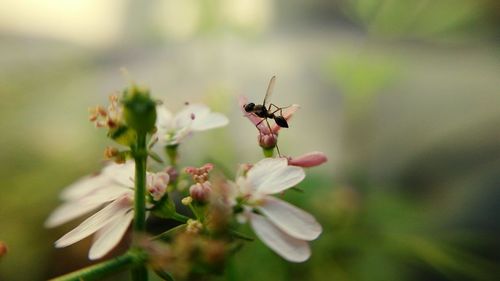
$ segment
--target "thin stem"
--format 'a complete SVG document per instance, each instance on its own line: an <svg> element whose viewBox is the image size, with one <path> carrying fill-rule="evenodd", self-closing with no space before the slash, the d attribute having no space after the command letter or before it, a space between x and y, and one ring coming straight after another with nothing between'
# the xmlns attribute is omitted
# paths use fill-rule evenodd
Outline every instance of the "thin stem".
<svg viewBox="0 0 500 281"><path fill-rule="evenodd" d="M122 255L110 260L105 261L67 274L50 280L51 281L78 281L83 280L87 281L96 280L125 269L130 266L136 264L143 264L146 259L145 255L138 254L137 252L130 251Z"/></svg>
<svg viewBox="0 0 500 281"><path fill-rule="evenodd" d="M138 134L137 139L137 146L134 152L135 166L135 186L134 209L134 232L145 232L145 217L146 212L145 208L146 192L146 161L147 157L146 142L146 134Z"/></svg>
<svg viewBox="0 0 500 281"><path fill-rule="evenodd" d="M135 185L134 208L134 222L133 226L134 236L134 243L137 243L137 234L145 233L146 207L146 165L147 159L146 134L141 134L137 133L137 139L136 148L134 152L135 168ZM132 280L137 281L144 281L148 279L148 273L144 264L140 264L133 267L131 271Z"/></svg>

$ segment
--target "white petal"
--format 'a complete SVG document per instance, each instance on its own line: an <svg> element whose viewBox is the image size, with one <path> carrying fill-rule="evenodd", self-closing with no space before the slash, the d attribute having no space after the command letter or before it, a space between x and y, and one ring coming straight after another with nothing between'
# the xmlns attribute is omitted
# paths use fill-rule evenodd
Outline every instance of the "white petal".
<svg viewBox="0 0 500 281"><path fill-rule="evenodd" d="M65 247L81 240L92 234L114 219L117 216L121 216L131 207L126 203L131 199L124 197L114 201L90 217L88 218L74 229L69 232L55 242L56 247Z"/></svg>
<svg viewBox="0 0 500 281"><path fill-rule="evenodd" d="M191 104L187 106L184 109L177 113L175 117L174 116L175 129L179 129L191 126L192 121L193 123L193 118L194 116L194 120L199 119L203 120L207 116L209 115L210 111L210 110L206 105L200 104Z"/></svg>
<svg viewBox="0 0 500 281"><path fill-rule="evenodd" d="M116 183L125 187L133 187L134 185L133 181L135 169L134 161L128 161L123 164L119 164L113 163L109 165L104 168L102 174L106 177L110 179L110 181Z"/></svg>
<svg viewBox="0 0 500 281"><path fill-rule="evenodd" d="M196 118L195 119L192 124L192 130L197 131L202 131L220 127L227 125L229 122L228 118L224 115L220 113L211 113L204 117Z"/></svg>
<svg viewBox="0 0 500 281"><path fill-rule="evenodd" d="M247 179L252 187L258 192L264 194L272 194L280 192L296 185L304 179L305 175L303 168L292 166L288 166L288 161L284 158L267 158L258 162L247 174Z"/></svg>
<svg viewBox="0 0 500 281"><path fill-rule="evenodd" d="M312 215L286 202L267 195L262 204L262 205L257 208L272 222L278 227L289 235L298 239L310 241L316 239L322 231L322 227L321 226Z"/></svg>
<svg viewBox="0 0 500 281"><path fill-rule="evenodd" d="M173 119L173 114L168 110L167 110L165 106L157 106L156 109L157 116L156 123L158 130L163 130L167 131L173 129L172 125Z"/></svg>
<svg viewBox="0 0 500 281"><path fill-rule="evenodd" d="M105 185L109 183L109 179L101 174L94 176L88 176L83 178L79 180L67 187L63 190L60 197L65 200L71 200L78 199Z"/></svg>
<svg viewBox="0 0 500 281"><path fill-rule="evenodd" d="M121 216L116 218L101 229L96 233L95 238L89 252L89 259L93 260L101 258L108 253L120 242L122 238L129 226L133 218L133 212L129 210L129 212Z"/></svg>
<svg viewBox="0 0 500 281"><path fill-rule="evenodd" d="M283 158L265 158L254 164L247 174L247 178L253 183L259 184L260 182L259 180L271 174L278 172L284 168L288 165L288 161Z"/></svg>
<svg viewBox="0 0 500 281"><path fill-rule="evenodd" d="M308 242L294 238L288 235L278 228L263 216L252 213L250 213L250 222L256 234L266 245L278 254L285 259L291 262L305 262L310 256L311 254Z"/></svg>
<svg viewBox="0 0 500 281"><path fill-rule="evenodd" d="M58 226L72 220L93 210L100 206L103 202L91 202L81 203L73 202L69 202L62 205L55 209L47 219L44 224L44 226L49 228L53 227Z"/></svg>

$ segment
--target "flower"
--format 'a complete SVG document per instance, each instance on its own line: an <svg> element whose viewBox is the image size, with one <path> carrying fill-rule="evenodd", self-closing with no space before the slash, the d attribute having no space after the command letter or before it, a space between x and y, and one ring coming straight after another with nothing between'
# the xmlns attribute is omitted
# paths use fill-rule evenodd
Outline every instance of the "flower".
<svg viewBox="0 0 500 281"><path fill-rule="evenodd" d="M268 134L272 133L277 134L281 128L281 127L276 124L271 126L271 132L270 132L266 122L260 122L264 119L250 112L245 112L244 105L248 103L248 99L244 96L239 96L239 102L240 108L245 116L251 121L254 126L256 126L260 133L264 134ZM275 115L281 115L288 121L293 115L300 107L298 104L293 104L289 106L282 109L282 112L276 112Z"/></svg>
<svg viewBox="0 0 500 281"><path fill-rule="evenodd" d="M164 145L177 145L193 132L198 131L203 131L224 126L228 124L229 120L226 116L220 113L212 112L206 105L200 104L190 104L178 113L174 115L163 106L157 106L157 117L156 126L158 130L157 134L159 138L159 142Z"/></svg>
<svg viewBox="0 0 500 281"><path fill-rule="evenodd" d="M130 161L123 164L114 163L107 166L98 175L85 177L66 188L60 196L65 202L54 211L45 222L45 227L55 227L102 207L102 208L55 242L55 246L59 248L71 245L95 233L93 242L88 255L89 259L93 260L101 258L112 250L121 240L133 219L134 181L134 163ZM168 180L168 173L147 173L147 189L155 200L159 199L164 194Z"/></svg>
<svg viewBox="0 0 500 281"><path fill-rule="evenodd" d="M305 176L304 170L300 167L288 166L287 158L266 158L257 163L243 176L236 179L236 194L232 204L241 204L243 208L243 218L248 220L257 236L270 248L286 260L293 262L303 262L310 257L310 249L307 242L316 239L322 231L322 227L312 215L288 203L269 195L282 192L294 186L303 180Z"/></svg>
<svg viewBox="0 0 500 281"><path fill-rule="evenodd" d="M185 168L186 173L190 173L195 183L191 186L189 190L191 198L199 202L207 202L208 199L212 190L210 181L208 181L209 177L209 173L213 168L213 164L208 163L203 166L199 168L189 167Z"/></svg>
<svg viewBox="0 0 500 281"><path fill-rule="evenodd" d="M303 167L305 168L318 166L324 163L328 160L325 154L321 152L315 151L313 152L307 153L297 157L291 158L293 157L288 157L288 165Z"/></svg>
<svg viewBox="0 0 500 281"><path fill-rule="evenodd" d="M247 117L254 126L256 126L259 132L258 141L259 145L263 148L267 149L276 147L277 142L277 138L279 131L281 128L278 124L268 125L268 123L262 118L251 112L246 112L244 108L247 103L248 103L248 99L244 96L240 96L239 101L240 108L242 111L245 117ZM293 104L285 108L283 108L281 112L274 112L278 116L282 115L287 121L292 117L292 115L301 107L297 104Z"/></svg>

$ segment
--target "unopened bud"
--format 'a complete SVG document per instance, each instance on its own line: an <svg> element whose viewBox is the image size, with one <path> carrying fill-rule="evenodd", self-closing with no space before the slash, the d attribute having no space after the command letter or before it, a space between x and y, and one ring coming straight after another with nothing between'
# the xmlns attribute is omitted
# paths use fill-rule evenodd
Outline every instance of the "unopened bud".
<svg viewBox="0 0 500 281"><path fill-rule="evenodd" d="M184 198L181 201L182 204L186 206L190 205L191 204L193 200L192 197L188 196Z"/></svg>
<svg viewBox="0 0 500 281"><path fill-rule="evenodd" d="M124 105L124 114L125 120L128 126L129 126L139 133L146 133L150 132L154 129L155 125L156 117L156 103L151 98L149 94L149 90L140 88L134 85L131 86L124 91L123 103Z"/></svg>
<svg viewBox="0 0 500 281"><path fill-rule="evenodd" d="M193 199L194 200L200 202L206 202L209 198L211 190L211 186L210 182L206 181L202 183L198 182L190 187L190 195Z"/></svg>
<svg viewBox="0 0 500 281"><path fill-rule="evenodd" d="M167 166L163 171L169 175L170 179L172 182L176 181L179 175L178 171L172 166Z"/></svg>
<svg viewBox="0 0 500 281"><path fill-rule="evenodd" d="M309 167L319 166L327 161L327 158L325 154L321 152L311 152L301 156L293 158L289 158L288 160L288 164L290 165L308 168Z"/></svg>
<svg viewBox="0 0 500 281"><path fill-rule="evenodd" d="M1 241L0 242L0 258L7 254L8 250L8 249L5 243Z"/></svg>
<svg viewBox="0 0 500 281"><path fill-rule="evenodd" d="M258 136L258 141L260 146L265 149L270 149L275 147L277 143L277 135L273 133L266 134L262 133Z"/></svg>

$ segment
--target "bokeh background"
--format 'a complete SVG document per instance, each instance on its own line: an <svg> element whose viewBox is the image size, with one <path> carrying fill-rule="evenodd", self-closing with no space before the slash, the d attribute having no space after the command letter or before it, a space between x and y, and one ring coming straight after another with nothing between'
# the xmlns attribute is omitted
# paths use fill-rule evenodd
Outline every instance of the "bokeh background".
<svg viewBox="0 0 500 281"><path fill-rule="evenodd" d="M314 214L325 228L321 237L312 243L313 256L306 264L288 264L256 240L242 249L221 280L496 280L500 277L500 4L494 0L311 0L200 0L129 1L69 0L62 1L0 0L0 240L8 244L9 253L0 260L0 281L45 280L89 264L87 258L88 240L64 249L54 249L53 242L79 222L48 230L42 223L58 203L58 192L77 178L101 169L103 148L112 143L87 120L88 107L105 103L108 95L128 85L130 79L150 87L155 96L164 100L170 109L181 109L185 101L205 102L230 117L230 126L195 136L182 146L182 163L196 166L209 159L233 171L238 163L257 161L261 156L253 126L241 116L236 99L240 94L260 102L271 75L278 75L273 102L282 106L297 102L302 107L286 130L280 136L280 147L285 154L293 156L317 149L328 154L329 163L310 170L301 186L305 193L288 192L286 198ZM120 73L122 67L128 68L129 76Z"/></svg>

